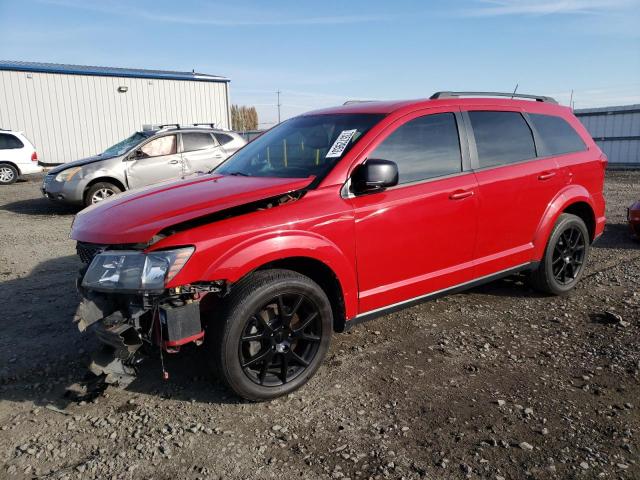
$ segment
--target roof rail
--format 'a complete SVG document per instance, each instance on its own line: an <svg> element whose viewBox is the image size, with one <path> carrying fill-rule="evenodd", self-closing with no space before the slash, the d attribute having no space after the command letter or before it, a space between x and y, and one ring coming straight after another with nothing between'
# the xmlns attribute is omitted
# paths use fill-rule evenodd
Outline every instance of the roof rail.
<svg viewBox="0 0 640 480"><path fill-rule="evenodd" d="M375 102L375 100L348 100L343 103L343 105L357 104L362 103L368 103Z"/></svg>
<svg viewBox="0 0 640 480"><path fill-rule="evenodd" d="M191 125L196 126L208 126L213 129L217 128L216 127L216 123L194 123Z"/></svg>
<svg viewBox="0 0 640 480"><path fill-rule="evenodd" d="M429 99L435 99L452 98L466 96L477 96L498 97L521 98L535 100L539 102L553 103L555 104L559 103L554 98L546 96L515 93L495 92L477 92L463 91L459 92L449 91L440 91L433 94Z"/></svg>
<svg viewBox="0 0 640 480"><path fill-rule="evenodd" d="M181 125L177 123L172 123L174 124L161 124L157 126L159 127L157 128L162 129L170 127L173 127L177 129L181 129Z"/></svg>

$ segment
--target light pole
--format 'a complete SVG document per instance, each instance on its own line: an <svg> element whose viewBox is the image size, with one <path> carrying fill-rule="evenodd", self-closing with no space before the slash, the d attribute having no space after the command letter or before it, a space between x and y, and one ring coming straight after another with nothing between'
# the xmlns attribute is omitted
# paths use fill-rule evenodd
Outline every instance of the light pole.
<svg viewBox="0 0 640 480"><path fill-rule="evenodd" d="M281 121L281 110L280 95L281 91L279 90L275 93L277 93L277 100L278 118L278 123L282 122Z"/></svg>

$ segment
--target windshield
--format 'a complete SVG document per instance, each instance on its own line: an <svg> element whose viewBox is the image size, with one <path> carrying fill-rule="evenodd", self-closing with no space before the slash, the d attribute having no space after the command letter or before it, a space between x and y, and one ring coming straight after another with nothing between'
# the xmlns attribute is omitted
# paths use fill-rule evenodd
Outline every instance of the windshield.
<svg viewBox="0 0 640 480"><path fill-rule="evenodd" d="M105 150L101 155L104 156L118 156L123 154L140 143L142 141L149 137L154 132L150 132L149 134L137 132L129 137L114 145Z"/></svg>
<svg viewBox="0 0 640 480"><path fill-rule="evenodd" d="M379 114L334 114L325 115L299 116L284 122L257 138L215 169L215 174L291 178L322 177L351 149L363 135L384 116Z"/></svg>

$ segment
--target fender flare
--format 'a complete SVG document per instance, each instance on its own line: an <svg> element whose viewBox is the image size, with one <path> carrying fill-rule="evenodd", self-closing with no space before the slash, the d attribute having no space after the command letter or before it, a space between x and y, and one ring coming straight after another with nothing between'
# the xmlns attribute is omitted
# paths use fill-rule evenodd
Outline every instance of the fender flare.
<svg viewBox="0 0 640 480"><path fill-rule="evenodd" d="M224 279L233 284L251 272L266 264L276 261L295 257L312 259L322 263L330 269L336 277L341 289L345 305L346 318L353 318L357 313L357 279L354 266L337 246L327 238L311 232L299 231L280 231L276 235L272 233L259 237L255 237L239 244L212 263L205 272L204 278L214 280Z"/></svg>
<svg viewBox="0 0 640 480"><path fill-rule="evenodd" d="M588 191L582 185L568 185L559 192L549 204L535 233L532 242L534 246L534 258L538 260L542 259L551 232L559 216L563 213L566 208L575 203L582 202L588 204L592 211L595 213L594 202Z"/></svg>

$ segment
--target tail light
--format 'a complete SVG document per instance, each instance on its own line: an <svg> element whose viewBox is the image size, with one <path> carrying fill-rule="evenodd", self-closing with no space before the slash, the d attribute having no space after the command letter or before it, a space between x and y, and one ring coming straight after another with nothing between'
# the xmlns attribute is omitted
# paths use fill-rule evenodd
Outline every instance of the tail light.
<svg viewBox="0 0 640 480"><path fill-rule="evenodd" d="M38 156L36 151L35 150L32 154L31 159L33 162L37 162L38 160Z"/></svg>

